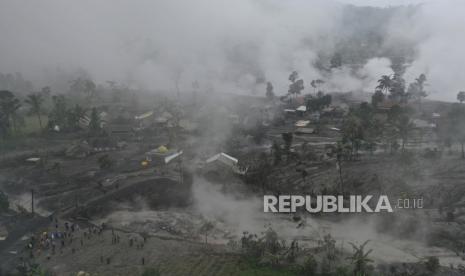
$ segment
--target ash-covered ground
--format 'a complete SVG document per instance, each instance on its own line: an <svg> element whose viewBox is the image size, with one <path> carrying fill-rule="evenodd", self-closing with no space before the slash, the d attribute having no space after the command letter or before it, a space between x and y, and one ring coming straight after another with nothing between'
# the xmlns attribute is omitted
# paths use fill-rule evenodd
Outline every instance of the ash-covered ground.
<svg viewBox="0 0 465 276"><path fill-rule="evenodd" d="M7 0L0 2L0 194L0 275L144 275L201 275L414 276L465 275L465 94L463 86L465 57L464 4L459 0L404 1L367 1L337 0L135 1L69 1L47 0L31 3ZM307 212L304 207L294 211L266 212L265 196L290 196L341 196L341 204L351 204L350 196L388 197L393 212Z"/></svg>

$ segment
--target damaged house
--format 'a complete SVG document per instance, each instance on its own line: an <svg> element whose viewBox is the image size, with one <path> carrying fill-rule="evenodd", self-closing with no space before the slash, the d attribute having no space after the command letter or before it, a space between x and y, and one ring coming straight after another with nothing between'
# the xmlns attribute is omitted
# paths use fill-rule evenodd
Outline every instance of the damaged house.
<svg viewBox="0 0 465 276"><path fill-rule="evenodd" d="M238 165L239 161L238 159L231 156L227 154L222 152L215 155L207 159L203 165L202 170L205 176L223 177L229 174L234 174L243 175L247 172L247 168L243 168Z"/></svg>

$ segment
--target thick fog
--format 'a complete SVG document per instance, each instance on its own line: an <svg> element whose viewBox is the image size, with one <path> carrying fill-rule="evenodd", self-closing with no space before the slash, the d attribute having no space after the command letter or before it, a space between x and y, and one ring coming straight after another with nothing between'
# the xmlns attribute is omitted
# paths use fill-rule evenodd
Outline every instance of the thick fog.
<svg viewBox="0 0 465 276"><path fill-rule="evenodd" d="M357 67L346 66L323 73L314 66L320 55L332 56L339 38L346 36L343 20L344 6L350 3L359 5L371 4L367 1L292 0L288 1L270 0L159 0L155 1L143 0L134 1L112 0L93 1L89 0L77 1L47 0L40 1L6 0L0 2L0 73L20 72L37 87L56 83L60 76L69 76L84 71L99 84L112 79L136 88L173 91L177 82L183 92L192 89L192 82L198 82L201 89L229 93L264 93L264 81L272 81L277 94L287 93L288 74L296 69L307 84L304 92L313 92L309 84L312 79L321 78L326 80L326 89L336 91L373 91L377 78L383 74L392 74L391 61L384 56L374 57ZM426 73L429 79L428 89L432 98L454 100L456 93L464 88L465 70L460 70L465 61L464 47L465 27L465 2L458 0L431 1L416 7L414 12L400 11L383 24L387 31L384 43L388 47L408 44L414 47L414 61L406 70L406 77L409 81L421 73ZM374 6L387 5L392 1L373 1ZM397 1L392 3L415 3L419 1ZM358 18L359 24L363 25L364 18Z"/></svg>

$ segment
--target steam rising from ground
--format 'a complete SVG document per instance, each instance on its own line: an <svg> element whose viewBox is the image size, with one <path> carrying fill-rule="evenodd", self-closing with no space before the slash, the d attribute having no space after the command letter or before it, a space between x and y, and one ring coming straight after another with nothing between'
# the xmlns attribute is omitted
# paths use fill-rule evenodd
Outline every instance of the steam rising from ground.
<svg viewBox="0 0 465 276"><path fill-rule="evenodd" d="M335 219L324 219L312 216L303 215L304 225L297 227L300 222L294 222L290 214L277 214L263 213L263 207L261 199L254 196L238 196L233 193L224 191L219 184L213 184L201 178L195 178L192 189L193 207L188 209L180 209L176 208L159 210L152 210L141 198L130 204L119 204L119 210L111 213L103 219L99 219L98 223L104 222L114 227L121 228L133 232L165 235L165 231L174 234L189 238L197 237L203 241L201 229L206 220L212 222L215 229L210 232L209 239L210 243L221 243L226 244L229 238L239 239L244 231L258 235L271 226L278 234L280 238L289 242L295 239L303 246L313 247L318 245L318 240L322 240L324 235L329 233L336 239L338 248L351 252L351 248L348 242L361 243L370 240L368 247L375 249L370 256L378 263L405 262L416 262L426 256L438 256L442 265L463 264L462 260L452 251L442 248L428 246L420 240L410 240L380 233L378 229L376 217L360 215L355 217ZM420 230L426 226L419 225Z"/></svg>
<svg viewBox="0 0 465 276"><path fill-rule="evenodd" d="M325 78L329 89L346 91L355 90L373 91L375 78L380 74L391 73L388 60L376 58L368 62L355 72L346 68L336 70L325 76L313 66L319 54L332 55L338 38L344 34L342 19L343 4L352 1L294 0L290 1L264 0L210 0L188 1L184 0L156 1L140 0L136 2L120 1L66 1L54 0L27 2L10 0L0 2L0 33L2 37L0 48L0 72L21 72L35 81L36 86L54 84L57 78L72 74L80 67L98 82L113 80L128 84L133 87L173 91L177 81L182 91L191 90L193 81L198 81L202 89L223 92L245 93L265 91L262 80L272 81L278 94L287 93L289 71L297 70L307 83L305 92L311 92L310 79ZM463 1L429 1L412 13L399 12L392 21L384 23L388 28L388 45L402 45L406 42L412 42L416 51L416 59L406 72L410 80L423 72L427 73L434 98L451 99L463 87L461 81L465 76L461 68L465 60L464 49L464 19L462 15L465 8ZM58 90L67 89L61 85Z"/></svg>
<svg viewBox="0 0 465 276"><path fill-rule="evenodd" d="M244 231L258 232L263 230L264 224L261 220L263 217L263 213L261 212L262 202L257 197L248 198L244 196L240 198L232 194L227 194L221 191L220 185L215 185L203 179L196 178L193 184L192 191L195 210L210 220L222 220L230 227L235 229L236 234L240 234Z"/></svg>
<svg viewBox="0 0 465 276"><path fill-rule="evenodd" d="M272 227L282 239L289 241L296 239L302 244L315 246L317 241L322 239L324 235L329 233L337 240L338 246L350 252L351 248L347 242L362 243L370 239L369 249L373 247L374 251L371 256L379 263L400 262L416 262L425 256L435 255L439 257L443 265L454 264L455 266L464 262L452 252L442 248L426 246L421 240L409 240L383 234L378 231L377 221L374 217L360 216L338 220L325 220L303 215L304 226L297 227L299 223L293 222L290 215L284 214L271 214L262 212L263 202L257 197L246 197L238 198L228 193L222 192L219 186L198 178L194 182L193 187L194 209L208 219L222 222L221 227L226 227L227 230L239 237L243 231L259 234L268 227ZM423 231L422 226L418 224L419 232Z"/></svg>
<svg viewBox="0 0 465 276"><path fill-rule="evenodd" d="M465 86L463 82L465 78L465 72L462 65L465 64L465 54L464 50L465 42L465 19L462 14L465 10L465 1L445 0L443 1L435 1L423 6L405 25L406 29L398 29L396 33L403 32L402 36L418 41L417 56L415 60L406 72L406 78L411 80L422 72L428 75L430 85L428 88L433 98L440 99L454 100L458 91L463 91ZM394 24L392 28L399 28L399 25Z"/></svg>

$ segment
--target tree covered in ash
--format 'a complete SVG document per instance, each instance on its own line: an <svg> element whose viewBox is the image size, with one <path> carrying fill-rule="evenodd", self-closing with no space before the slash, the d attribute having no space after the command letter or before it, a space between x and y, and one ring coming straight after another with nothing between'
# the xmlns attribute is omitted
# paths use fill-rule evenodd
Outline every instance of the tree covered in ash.
<svg viewBox="0 0 465 276"><path fill-rule="evenodd" d="M308 97L306 104L307 110L314 111L320 111L326 107L330 106L332 102L332 98L331 94L325 94L321 91L317 93L316 97L311 97L313 96Z"/></svg>
<svg viewBox="0 0 465 276"><path fill-rule="evenodd" d="M8 210L10 205L8 197L3 191L0 191L0 214L7 211Z"/></svg>
<svg viewBox="0 0 465 276"><path fill-rule="evenodd" d="M270 100L271 100L275 97L274 90L273 86L271 82L267 82L266 87L266 98Z"/></svg>
<svg viewBox="0 0 465 276"><path fill-rule="evenodd" d="M448 120L447 121L447 125L445 130L448 135L448 137L452 142L456 142L460 144L461 150L461 155L464 160L465 158L465 107L461 104L454 104L452 108L447 115Z"/></svg>
<svg viewBox="0 0 465 276"><path fill-rule="evenodd" d="M40 129L43 129L42 120L43 106L45 100L43 94L39 93L32 93L27 96L25 103L29 105L30 109L30 113L36 115L40 126Z"/></svg>
<svg viewBox="0 0 465 276"><path fill-rule="evenodd" d="M463 103L465 100L465 91L460 91L457 95L457 100L461 103Z"/></svg>
<svg viewBox="0 0 465 276"><path fill-rule="evenodd" d="M21 106L20 100L10 91L6 90L2 90L0 93L0 129L1 133L4 138L9 136L13 131L18 132L18 110Z"/></svg>
<svg viewBox="0 0 465 276"><path fill-rule="evenodd" d="M292 95L296 96L301 94L301 93L304 88L304 83L303 79L299 79L299 75L297 71L293 71L289 76L290 86L289 84L288 94L292 96Z"/></svg>

